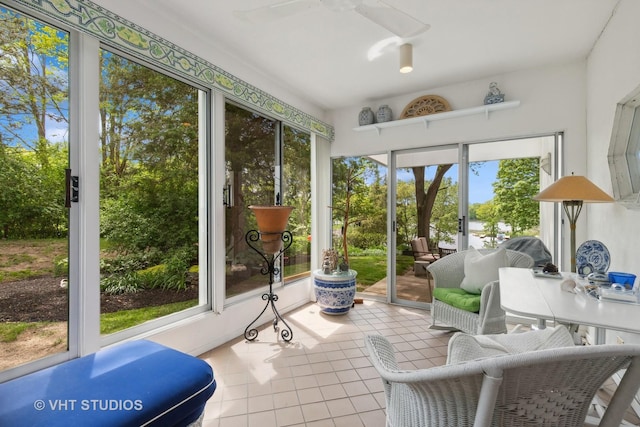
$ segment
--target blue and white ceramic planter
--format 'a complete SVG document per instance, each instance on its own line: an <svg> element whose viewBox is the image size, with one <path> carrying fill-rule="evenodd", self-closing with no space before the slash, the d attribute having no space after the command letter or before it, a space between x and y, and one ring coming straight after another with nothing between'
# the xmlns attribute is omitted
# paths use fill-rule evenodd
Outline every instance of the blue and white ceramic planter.
<svg viewBox="0 0 640 427"><path fill-rule="evenodd" d="M354 269L347 272L331 274L324 274L321 269L314 272L314 290L317 302L323 313L331 315L337 315L346 314L352 307L356 290L356 279L357 273Z"/></svg>

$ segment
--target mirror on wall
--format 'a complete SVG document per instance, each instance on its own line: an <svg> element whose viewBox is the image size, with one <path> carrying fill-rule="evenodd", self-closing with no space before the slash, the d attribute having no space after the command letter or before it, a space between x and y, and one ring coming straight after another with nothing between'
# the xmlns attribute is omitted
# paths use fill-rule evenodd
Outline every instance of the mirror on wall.
<svg viewBox="0 0 640 427"><path fill-rule="evenodd" d="M612 179L614 198L620 203L628 208L640 210L640 85L617 105L608 157L610 171Z"/></svg>

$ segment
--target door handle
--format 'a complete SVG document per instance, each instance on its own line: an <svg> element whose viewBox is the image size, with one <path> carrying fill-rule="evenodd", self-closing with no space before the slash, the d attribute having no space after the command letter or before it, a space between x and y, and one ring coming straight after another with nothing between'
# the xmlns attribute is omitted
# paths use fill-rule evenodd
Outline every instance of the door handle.
<svg viewBox="0 0 640 427"><path fill-rule="evenodd" d="M462 216L464 217L458 219L458 232L463 234L461 235L465 236L466 234L465 224L466 220L466 216Z"/></svg>
<svg viewBox="0 0 640 427"><path fill-rule="evenodd" d="M71 175L72 171L68 167L65 171L65 207L70 208L72 202L78 202L79 198L79 177Z"/></svg>

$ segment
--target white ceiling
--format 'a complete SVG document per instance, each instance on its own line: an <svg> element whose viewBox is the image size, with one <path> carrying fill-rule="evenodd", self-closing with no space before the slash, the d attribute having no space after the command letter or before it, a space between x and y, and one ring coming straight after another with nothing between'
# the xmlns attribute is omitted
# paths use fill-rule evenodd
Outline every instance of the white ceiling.
<svg viewBox="0 0 640 427"><path fill-rule="evenodd" d="M281 0L93 0L99 4L171 41L175 40L176 32L203 39L235 58L322 108L328 110L354 105L365 105L370 101L493 76L521 69L556 63L572 62L587 56L613 12L619 0L386 0L391 5L432 26L427 32L409 41L413 43L414 71L408 74L399 74L399 59L397 49L386 50L378 59L368 59L368 51L377 44L393 38L393 34L353 11L335 12L320 5L283 18L274 21L251 24L234 16L234 10L245 10L281 2ZM368 5L378 5L376 0L363 0Z"/></svg>

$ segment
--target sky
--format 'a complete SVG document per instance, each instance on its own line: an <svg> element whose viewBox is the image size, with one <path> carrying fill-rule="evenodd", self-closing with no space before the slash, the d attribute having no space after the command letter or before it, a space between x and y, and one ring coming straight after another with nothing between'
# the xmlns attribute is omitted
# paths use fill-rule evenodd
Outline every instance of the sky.
<svg viewBox="0 0 640 427"><path fill-rule="evenodd" d="M492 184L496 179L498 167L498 160L494 161L487 161L477 168L477 175L473 173L469 173L469 204L482 203L489 201L493 198L493 189ZM412 173L406 169L398 170L397 179L400 181L412 181L414 178ZM445 177L451 178L453 182L458 182L458 169L457 165L453 165L451 169L445 174ZM428 171L427 179L432 179L435 172L435 167L430 167Z"/></svg>

